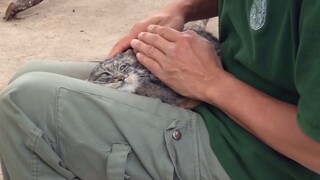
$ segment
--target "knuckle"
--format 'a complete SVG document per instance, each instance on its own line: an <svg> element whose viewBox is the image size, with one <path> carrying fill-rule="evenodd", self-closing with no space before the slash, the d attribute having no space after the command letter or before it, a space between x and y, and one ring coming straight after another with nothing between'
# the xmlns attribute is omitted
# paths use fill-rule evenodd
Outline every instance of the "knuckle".
<svg viewBox="0 0 320 180"><path fill-rule="evenodd" d="M160 35L163 35L168 33L169 29L168 27L157 27L159 28L158 31Z"/></svg>
<svg viewBox="0 0 320 180"><path fill-rule="evenodd" d="M174 44L170 44L166 47L166 51L165 55L171 58L175 58L175 56L178 50L178 47Z"/></svg>
<svg viewBox="0 0 320 180"><path fill-rule="evenodd" d="M149 58L154 52L154 47L149 45L147 47L146 54Z"/></svg>
<svg viewBox="0 0 320 180"><path fill-rule="evenodd" d="M161 38L162 37L158 34L156 34L154 35L152 40L155 42L159 41Z"/></svg>
<svg viewBox="0 0 320 180"><path fill-rule="evenodd" d="M191 30L186 30L185 33L192 37L196 36L197 34L195 31Z"/></svg>
<svg viewBox="0 0 320 180"><path fill-rule="evenodd" d="M146 33L144 32L140 32L138 35L139 40L140 39L144 39L146 37Z"/></svg>
<svg viewBox="0 0 320 180"><path fill-rule="evenodd" d="M192 46L192 45L196 40L197 34L193 31L189 30L184 32L183 32L181 36L180 41L183 45L188 46Z"/></svg>
<svg viewBox="0 0 320 180"><path fill-rule="evenodd" d="M177 50L177 46L173 45L169 45L167 48L167 55L171 56L171 57L175 56Z"/></svg>
<svg viewBox="0 0 320 180"><path fill-rule="evenodd" d="M182 36L180 40L183 45L187 45L187 46L191 45L191 44L193 40L193 39L190 35L186 34L182 35Z"/></svg>
<svg viewBox="0 0 320 180"><path fill-rule="evenodd" d="M185 32L183 33L182 33L181 37L182 35L182 39L190 41L188 40L191 40L193 37L193 35L189 33Z"/></svg>
<svg viewBox="0 0 320 180"><path fill-rule="evenodd" d="M150 25L148 25L147 30L151 32L155 32L157 28L156 25L152 24Z"/></svg>
<svg viewBox="0 0 320 180"><path fill-rule="evenodd" d="M198 35L195 31L189 30L189 31L185 33L186 37L190 40L194 41L196 39L201 38L202 40L202 37Z"/></svg>
<svg viewBox="0 0 320 180"><path fill-rule="evenodd" d="M139 54L138 52L137 57L140 62L140 63L144 64L145 62L145 56L143 56L140 52Z"/></svg>

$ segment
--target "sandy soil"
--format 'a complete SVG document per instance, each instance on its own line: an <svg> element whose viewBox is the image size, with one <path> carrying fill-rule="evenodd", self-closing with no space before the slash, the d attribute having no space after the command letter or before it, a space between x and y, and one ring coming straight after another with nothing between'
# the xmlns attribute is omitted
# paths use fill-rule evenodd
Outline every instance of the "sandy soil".
<svg viewBox="0 0 320 180"><path fill-rule="evenodd" d="M26 11L18 15L20 19L9 22L0 21L0 90L4 88L9 79L21 65L33 60L72 61L91 61L104 59L114 44L121 37L130 29L135 22L149 15L160 7L169 2L170 0L104 0L86 1L88 0L44 0L41 4ZM5 10L11 0L0 0L0 18L4 16ZM216 24L216 18L209 22L208 28L215 34L217 33Z"/></svg>
<svg viewBox="0 0 320 180"><path fill-rule="evenodd" d="M147 1L143 0L135 0L133 4L131 0L95 0L94 2L82 0L44 0L41 4L18 15L20 19L9 22L0 21L0 90L4 87L8 80L21 65L29 61L34 60L73 61L71 60L81 61L102 60L110 50L115 42L127 32L135 22L149 15L160 7L169 2L170 0ZM0 0L0 17L4 16L5 9L11 0ZM210 21L208 28L215 32L216 21Z"/></svg>

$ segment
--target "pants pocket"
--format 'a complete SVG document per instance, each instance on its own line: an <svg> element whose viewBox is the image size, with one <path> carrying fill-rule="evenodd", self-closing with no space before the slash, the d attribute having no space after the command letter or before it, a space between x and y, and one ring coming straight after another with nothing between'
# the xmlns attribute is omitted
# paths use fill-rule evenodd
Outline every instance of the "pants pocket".
<svg viewBox="0 0 320 180"><path fill-rule="evenodd" d="M46 179L78 179L74 174L65 167L64 167L63 163L61 159L54 151L49 144L45 141L43 137L44 135L42 130L38 128L35 128L32 132L30 136L25 143L26 145L34 154L32 154L31 159L32 173L35 179L41 178Z"/></svg>
<svg viewBox="0 0 320 180"><path fill-rule="evenodd" d="M125 173L125 171L126 163L128 154L131 152L131 148L128 144L124 143L113 143L110 152L108 155L107 160L106 175L106 179L109 180L122 180L131 178Z"/></svg>
<svg viewBox="0 0 320 180"><path fill-rule="evenodd" d="M199 162L197 143L196 120L182 121L176 120L170 124L166 130L165 135L165 140L168 153L174 166L175 172L175 179L184 180L189 180L200 179Z"/></svg>

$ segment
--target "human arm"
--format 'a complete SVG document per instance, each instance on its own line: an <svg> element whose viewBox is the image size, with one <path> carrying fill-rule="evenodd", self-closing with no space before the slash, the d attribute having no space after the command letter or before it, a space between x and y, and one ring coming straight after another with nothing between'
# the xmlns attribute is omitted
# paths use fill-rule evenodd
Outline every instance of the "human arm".
<svg viewBox="0 0 320 180"><path fill-rule="evenodd" d="M182 30L184 24L189 21L193 20L213 17L218 15L218 0L174 0L166 6L162 8L154 14L147 18L140 21L134 25L130 32L117 42L109 54L109 58L120 52L126 49L130 46L130 41L136 37L141 32L146 31L147 27L152 24L164 26L173 28L178 30Z"/></svg>
<svg viewBox="0 0 320 180"><path fill-rule="evenodd" d="M297 112L297 107L293 105L280 101L268 95L253 88L237 79L227 72L223 70L219 64L219 59L209 43L190 32L184 33L178 32L171 29L158 26L149 26L148 33L142 33L138 36L138 40L131 41L133 48L139 53L137 54L139 61L170 87L179 93L190 98L197 99L215 105L231 117L237 123L265 143L277 151L316 172L320 174L320 143L310 138L302 132L296 120Z"/></svg>
<svg viewBox="0 0 320 180"><path fill-rule="evenodd" d="M257 90L242 82L229 74L222 72L225 74L220 77L222 79L213 85L217 87L208 88L206 94L206 102L216 105L227 114L236 122L255 136L269 146L275 150L315 172L320 173L320 143L307 136L301 129L297 121L297 106L283 102L272 97Z"/></svg>

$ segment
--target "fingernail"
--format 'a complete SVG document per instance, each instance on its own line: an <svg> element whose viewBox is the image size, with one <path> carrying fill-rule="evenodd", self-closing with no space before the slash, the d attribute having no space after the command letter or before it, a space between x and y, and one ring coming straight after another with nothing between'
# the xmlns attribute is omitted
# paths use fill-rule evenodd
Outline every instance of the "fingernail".
<svg viewBox="0 0 320 180"><path fill-rule="evenodd" d="M136 47L139 41L136 39L132 39L134 40L131 40L130 44L132 47Z"/></svg>
<svg viewBox="0 0 320 180"><path fill-rule="evenodd" d="M140 32L138 35L138 39L140 39L144 33L145 32Z"/></svg>
<svg viewBox="0 0 320 180"><path fill-rule="evenodd" d="M156 25L149 25L147 29L150 33L151 32L155 26Z"/></svg>
<svg viewBox="0 0 320 180"><path fill-rule="evenodd" d="M137 53L136 55L139 60L142 56L141 53Z"/></svg>
<svg viewBox="0 0 320 180"><path fill-rule="evenodd" d="M142 54L138 52L136 55L137 58L139 62L143 64L144 63L144 59Z"/></svg>

